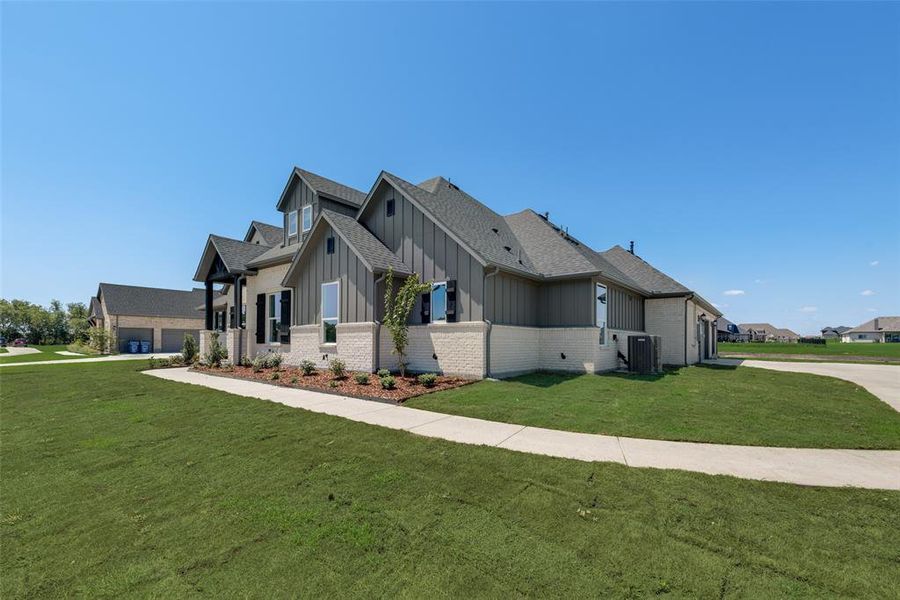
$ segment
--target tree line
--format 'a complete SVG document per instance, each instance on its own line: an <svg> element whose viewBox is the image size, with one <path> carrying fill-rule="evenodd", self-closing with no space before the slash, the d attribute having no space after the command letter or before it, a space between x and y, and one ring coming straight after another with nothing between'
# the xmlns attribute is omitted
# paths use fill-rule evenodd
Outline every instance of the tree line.
<svg viewBox="0 0 900 600"><path fill-rule="evenodd" d="M69 303L64 306L59 300L52 300L48 307L17 299L12 300L0 299L0 336L5 337L8 343L17 338L24 338L28 344L40 345L65 344L87 341L89 326L88 321L89 313L85 303Z"/></svg>

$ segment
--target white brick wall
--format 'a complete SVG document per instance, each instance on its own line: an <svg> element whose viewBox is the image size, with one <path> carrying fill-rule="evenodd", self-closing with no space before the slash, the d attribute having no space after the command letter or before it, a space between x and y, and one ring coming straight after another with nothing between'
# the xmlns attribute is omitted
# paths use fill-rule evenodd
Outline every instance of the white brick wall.
<svg viewBox="0 0 900 600"><path fill-rule="evenodd" d="M490 376L495 377L508 377L540 369L541 365L540 353L541 341L541 328L500 325L492 325L490 332Z"/></svg>
<svg viewBox="0 0 900 600"><path fill-rule="evenodd" d="M234 364L238 364L243 354L241 351L242 335L244 331L240 329L236 329L228 328L223 337L220 333L220 341L224 343L228 356L228 360Z"/></svg>
<svg viewBox="0 0 900 600"><path fill-rule="evenodd" d="M680 365L684 363L685 317L684 319L685 298L681 297L671 298L645 299L645 329L648 334L662 336L662 364Z"/></svg>
<svg viewBox="0 0 900 600"><path fill-rule="evenodd" d="M254 357L258 354L263 354L269 351L274 351L287 353L291 350L287 345L266 343L262 344L256 344L256 296L261 293L268 294L290 289L282 286L282 281L290 265L289 263L260 269L256 275L247 277L244 289L244 301L247 305L246 326L244 345L248 356ZM292 310L294 309L295 293L292 291ZM232 301L233 292L229 297L229 304Z"/></svg>
<svg viewBox="0 0 900 600"><path fill-rule="evenodd" d="M419 372L435 372L465 377L480 378L485 377L485 337L487 324L482 321L470 322L421 325L409 327L409 342L407 360L409 370ZM382 339L386 337L390 347L390 335L386 328L382 328ZM385 358L396 360L389 352Z"/></svg>
<svg viewBox="0 0 900 600"><path fill-rule="evenodd" d="M321 344L321 326L315 325L291 326L291 343L289 349L284 347L285 364L297 365L304 360L310 360L320 368L326 368L332 359L339 358L345 362L349 370L371 372L375 370L374 357L376 323L372 322L337 324L337 344Z"/></svg>

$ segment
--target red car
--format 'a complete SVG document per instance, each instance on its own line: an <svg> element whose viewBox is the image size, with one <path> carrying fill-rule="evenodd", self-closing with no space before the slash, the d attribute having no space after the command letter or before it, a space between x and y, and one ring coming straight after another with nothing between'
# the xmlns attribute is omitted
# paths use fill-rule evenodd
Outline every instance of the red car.
<svg viewBox="0 0 900 600"><path fill-rule="evenodd" d="M26 346L26 340L22 338L18 338L13 341L13 346L17 347Z"/></svg>

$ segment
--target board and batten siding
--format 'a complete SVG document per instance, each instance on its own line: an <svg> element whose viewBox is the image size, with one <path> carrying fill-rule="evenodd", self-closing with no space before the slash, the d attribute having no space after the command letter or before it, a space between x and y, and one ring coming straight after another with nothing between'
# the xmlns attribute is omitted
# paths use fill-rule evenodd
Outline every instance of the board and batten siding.
<svg viewBox="0 0 900 600"><path fill-rule="evenodd" d="M385 246L396 254L423 282L457 280L457 321L479 321L484 319L484 269L479 261L472 256L449 236L442 229L401 194L385 182L376 191L360 220ZM421 297L412 311L410 323L421 324ZM386 201L393 198L395 205L395 214L391 217L386 216ZM383 287L379 283L378 304L383 302Z"/></svg>
<svg viewBox="0 0 900 600"><path fill-rule="evenodd" d="M541 286L536 282L503 272L499 272L484 279L484 318L493 324L534 327L540 324L539 316L541 311Z"/></svg>
<svg viewBox="0 0 900 600"><path fill-rule="evenodd" d="M618 329L630 331L644 331L644 299L639 295L619 287L606 283L607 287L608 305L607 316L608 326L613 329Z"/></svg>
<svg viewBox="0 0 900 600"><path fill-rule="evenodd" d="M593 280L587 278L549 282L541 286L539 321L539 327L570 327L593 326L595 313Z"/></svg>
<svg viewBox="0 0 900 600"><path fill-rule="evenodd" d="M313 205L313 222L317 216L316 195L299 177L295 177L286 202L283 208L283 225L285 238L284 242L286 245L302 243L303 236L302 231L302 215L300 209L306 205ZM298 211L298 234L293 236L288 236L288 214L294 210Z"/></svg>
<svg viewBox="0 0 900 600"><path fill-rule="evenodd" d="M295 323L301 325L316 324L320 322L321 302L321 284L337 280L340 280L340 309L339 318L341 323L374 321L375 286L373 274L329 224L323 223L316 234L316 238L311 240L292 282L296 291L296 304L294 310ZM326 239L331 236L335 236L335 253L326 254Z"/></svg>

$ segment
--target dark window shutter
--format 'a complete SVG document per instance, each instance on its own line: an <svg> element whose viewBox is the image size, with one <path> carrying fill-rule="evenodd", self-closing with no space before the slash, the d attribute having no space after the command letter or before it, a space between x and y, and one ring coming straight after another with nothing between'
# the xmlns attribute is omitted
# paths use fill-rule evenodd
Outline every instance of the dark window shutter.
<svg viewBox="0 0 900 600"><path fill-rule="evenodd" d="M235 307L231 306L229 310L229 327L233 329L235 328Z"/></svg>
<svg viewBox="0 0 900 600"><path fill-rule="evenodd" d="M265 343L266 316L265 314L266 294L258 294L256 301L256 343L261 344Z"/></svg>
<svg viewBox="0 0 900 600"><path fill-rule="evenodd" d="M326 243L326 254L334 254L335 250L335 238L332 236L327 238Z"/></svg>
<svg viewBox="0 0 900 600"><path fill-rule="evenodd" d="M424 324L430 323L430 304L431 296L430 292L429 292L422 295L421 316L421 322Z"/></svg>
<svg viewBox="0 0 900 600"><path fill-rule="evenodd" d="M394 216L395 212L395 199L388 199L386 203L386 217L390 217Z"/></svg>
<svg viewBox="0 0 900 600"><path fill-rule="evenodd" d="M281 324L280 339L281 343L290 343L291 308L291 291L287 290L281 292Z"/></svg>
<svg viewBox="0 0 900 600"><path fill-rule="evenodd" d="M447 300L446 317L446 322L457 322L457 304L456 300L457 296L456 289L456 280L448 280L446 283Z"/></svg>

